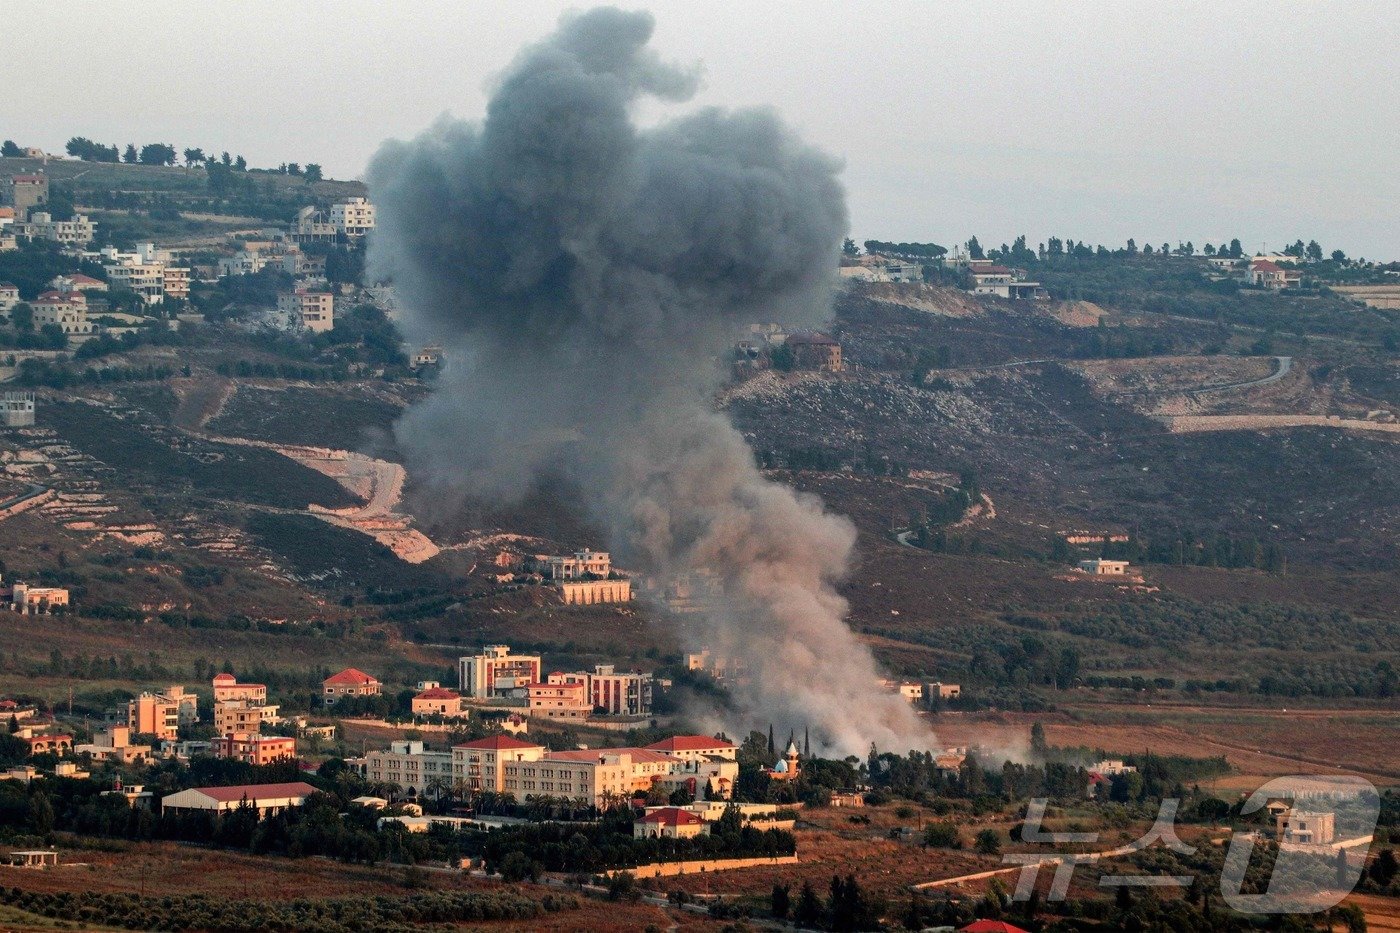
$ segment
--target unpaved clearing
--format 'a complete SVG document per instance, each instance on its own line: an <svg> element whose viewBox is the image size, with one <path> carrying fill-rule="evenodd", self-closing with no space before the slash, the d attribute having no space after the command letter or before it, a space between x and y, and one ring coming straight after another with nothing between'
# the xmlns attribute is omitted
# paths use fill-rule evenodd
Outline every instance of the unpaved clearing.
<svg viewBox="0 0 1400 933"><path fill-rule="evenodd" d="M1333 415L1289 414L1252 414L1248 415L1166 415L1158 417L1172 433L1188 433L1222 431L1252 431L1299 427L1322 427L1400 433L1400 423L1341 417Z"/></svg>

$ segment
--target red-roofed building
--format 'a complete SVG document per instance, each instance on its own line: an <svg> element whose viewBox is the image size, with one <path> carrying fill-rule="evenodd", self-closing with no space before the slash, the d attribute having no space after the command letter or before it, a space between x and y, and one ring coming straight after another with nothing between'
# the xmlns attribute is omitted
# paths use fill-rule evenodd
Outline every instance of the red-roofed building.
<svg viewBox="0 0 1400 933"><path fill-rule="evenodd" d="M436 715L448 717L462 717L470 714L463 709L463 701L460 694L448 688L436 687L424 690L416 695L411 702L413 715Z"/></svg>
<svg viewBox="0 0 1400 933"><path fill-rule="evenodd" d="M545 747L504 735L496 735L453 746L452 752L452 774L454 781L460 781L473 791L500 792L503 787L503 769L508 762L525 761L538 761L546 752Z"/></svg>
<svg viewBox="0 0 1400 933"><path fill-rule="evenodd" d="M663 807L649 811L633 823L634 838L691 838L695 836L709 834L709 826L700 816L688 810L675 807Z"/></svg>
<svg viewBox="0 0 1400 933"><path fill-rule="evenodd" d="M977 920L959 930L959 933L1028 933L1024 929L1004 921L996 920Z"/></svg>
<svg viewBox="0 0 1400 933"><path fill-rule="evenodd" d="M316 788L304 782L192 788L162 798L162 811L179 812L195 812L202 811L225 812L237 809L245 800L256 809L260 817L288 808L301 806L310 795L316 792Z"/></svg>
<svg viewBox="0 0 1400 933"><path fill-rule="evenodd" d="M736 760L737 752L736 746L727 740L698 735L685 735L670 738L650 744L645 748L689 761L699 761L711 758L719 758L727 760Z"/></svg>
<svg viewBox="0 0 1400 933"><path fill-rule="evenodd" d="M96 291L104 292L108 290L108 283L84 274L76 272L57 276L50 283L53 289L66 293Z"/></svg>
<svg viewBox="0 0 1400 933"><path fill-rule="evenodd" d="M1247 284L1277 290L1301 286L1301 274L1297 269L1290 266L1283 266L1268 259L1254 258L1245 273Z"/></svg>
<svg viewBox="0 0 1400 933"><path fill-rule="evenodd" d="M323 680L323 701L327 706L332 705L340 698L350 696L362 697L381 694L382 685L377 679L355 668L348 668Z"/></svg>

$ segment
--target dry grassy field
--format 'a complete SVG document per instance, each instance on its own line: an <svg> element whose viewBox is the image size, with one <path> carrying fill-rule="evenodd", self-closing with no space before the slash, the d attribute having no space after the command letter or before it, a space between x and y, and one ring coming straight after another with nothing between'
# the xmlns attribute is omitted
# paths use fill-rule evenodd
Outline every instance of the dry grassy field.
<svg viewBox="0 0 1400 933"><path fill-rule="evenodd" d="M1400 725L1400 711L1380 709L1334 709L1276 710L1231 708L1083 705L1055 714L990 713L984 714L943 713L932 721L941 742L955 745L987 744L996 747L1027 747L1032 723L1043 722L1050 745L1085 746L1119 754L1149 751L1160 754L1205 757L1224 755L1237 773L1219 782L1221 789L1239 790L1253 780L1288 774L1356 774L1384 787L1400 783L1400 756L1393 739Z"/></svg>

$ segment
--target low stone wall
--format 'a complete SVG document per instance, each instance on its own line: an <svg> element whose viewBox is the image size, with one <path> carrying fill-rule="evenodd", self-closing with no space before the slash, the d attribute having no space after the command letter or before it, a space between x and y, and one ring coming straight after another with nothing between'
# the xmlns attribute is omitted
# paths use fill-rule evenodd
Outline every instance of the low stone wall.
<svg viewBox="0 0 1400 933"><path fill-rule="evenodd" d="M795 864L799 861L796 855L786 856L707 860L699 860L650 864L629 869L621 869L607 874L611 876L625 871L629 872L639 879L662 877L740 869L754 867Z"/></svg>

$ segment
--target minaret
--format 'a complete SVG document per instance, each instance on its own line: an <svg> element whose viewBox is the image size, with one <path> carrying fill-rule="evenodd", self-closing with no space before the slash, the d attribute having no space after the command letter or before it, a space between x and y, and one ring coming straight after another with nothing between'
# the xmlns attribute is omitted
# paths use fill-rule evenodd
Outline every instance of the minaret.
<svg viewBox="0 0 1400 933"><path fill-rule="evenodd" d="M796 744L794 740L790 740L784 756L788 767L788 773L795 778L799 771L799 761L800 755Z"/></svg>

